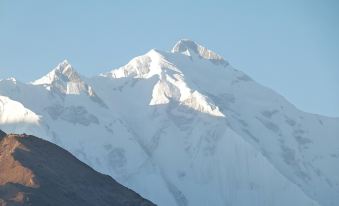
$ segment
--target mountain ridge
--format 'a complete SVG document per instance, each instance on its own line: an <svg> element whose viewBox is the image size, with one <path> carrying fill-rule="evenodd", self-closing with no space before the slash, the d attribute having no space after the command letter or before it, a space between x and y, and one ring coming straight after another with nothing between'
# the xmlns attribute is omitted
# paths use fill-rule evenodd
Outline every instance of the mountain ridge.
<svg viewBox="0 0 339 206"><path fill-rule="evenodd" d="M137 194L119 184L110 177L99 173L95 171L87 165L81 162L68 152L61 148L46 141L33 136L22 134L23 135L10 134L1 137L0 142L0 149L1 153L0 158L0 169L2 172L0 179L0 205L80 205L154 205Z"/></svg>
<svg viewBox="0 0 339 206"><path fill-rule="evenodd" d="M53 93L47 90L42 91L40 86L33 86L27 89L25 85L18 84L4 87L0 81L0 94L17 100L43 118L38 127L30 127L20 130L20 124L11 124L4 122L0 126L10 130L28 131L34 134L39 134L67 149L80 159L102 172L110 175L125 185L139 192L145 197L160 205L202 205L210 203L217 205L233 204L240 205L255 204L284 205L282 201L289 195L290 204L335 206L337 192L339 187L338 167L327 162L335 163L339 155L336 150L339 118L330 118L302 112L280 95L257 83L244 73L235 69L228 63L216 63L213 59L221 61L220 56L205 47L188 40L178 42L172 52L153 50L133 59L124 66L85 80L95 91L97 95L107 107L101 107L81 95L65 94L63 98L56 97L50 98ZM15 92L15 88L35 94L45 103L38 107L34 101ZM59 129L72 131L77 138L66 138L64 132ZM94 131L99 132L97 140L91 144ZM148 180L154 182L155 187L147 185ZM269 199L275 195L276 201ZM256 163L265 169L257 168ZM245 193L248 199L241 198ZM286 185L285 189L278 185Z"/></svg>

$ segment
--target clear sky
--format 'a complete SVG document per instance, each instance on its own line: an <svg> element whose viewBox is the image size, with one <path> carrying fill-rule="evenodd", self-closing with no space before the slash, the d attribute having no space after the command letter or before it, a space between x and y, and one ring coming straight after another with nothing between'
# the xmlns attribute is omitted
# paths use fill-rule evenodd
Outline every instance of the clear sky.
<svg viewBox="0 0 339 206"><path fill-rule="evenodd" d="M168 50L181 38L189 38L219 53L236 68L243 71L260 83L277 91L303 111L339 117L339 0L299 0L217 1L213 0L203 1L193 1L175 0L169 1L85 0L0 0L0 79L13 76L22 81L26 82L36 79L45 74L65 58L84 76L91 76L126 64L131 58L144 53L153 48Z"/></svg>

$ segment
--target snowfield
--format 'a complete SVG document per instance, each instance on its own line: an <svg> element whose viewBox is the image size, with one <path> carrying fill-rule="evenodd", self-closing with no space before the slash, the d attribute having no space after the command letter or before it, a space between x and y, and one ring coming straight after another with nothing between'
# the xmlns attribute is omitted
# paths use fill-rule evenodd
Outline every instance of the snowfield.
<svg viewBox="0 0 339 206"><path fill-rule="evenodd" d="M302 112L277 93L257 83L244 73L235 69L218 54L190 40L184 39L178 42L170 52L161 51L154 49L143 55L132 59L128 64L90 78L83 77L66 61L61 63L44 77L30 83L23 83L12 78L0 81L0 128L8 133L28 133L44 138L65 148L77 157L97 170L110 176L158 205L169 206L225 205L280 206L292 205L305 206L335 206L339 204L339 118L333 118Z"/></svg>

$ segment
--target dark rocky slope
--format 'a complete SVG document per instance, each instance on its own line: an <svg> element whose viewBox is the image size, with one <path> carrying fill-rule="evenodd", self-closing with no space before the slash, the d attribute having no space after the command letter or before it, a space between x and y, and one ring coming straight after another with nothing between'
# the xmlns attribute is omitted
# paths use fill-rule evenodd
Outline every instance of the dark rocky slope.
<svg viewBox="0 0 339 206"><path fill-rule="evenodd" d="M7 135L0 130L0 206L18 205L49 206L58 206L62 205L67 206L88 206L86 205L95 206L104 206L108 205L113 206L131 205L135 206L142 205L155 205L149 201L144 199L139 195L131 190L121 185L109 176L97 172L76 158L68 152L56 145L36 137L29 135L17 135L11 134Z"/></svg>

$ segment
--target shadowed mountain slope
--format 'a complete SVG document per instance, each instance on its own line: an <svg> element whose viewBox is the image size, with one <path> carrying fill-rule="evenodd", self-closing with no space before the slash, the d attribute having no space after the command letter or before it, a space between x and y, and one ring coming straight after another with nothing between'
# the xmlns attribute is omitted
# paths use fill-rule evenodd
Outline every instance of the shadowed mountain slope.
<svg viewBox="0 0 339 206"><path fill-rule="evenodd" d="M121 185L110 177L97 172L77 159L67 151L49 142L30 135L19 135L11 134L7 135L0 130L0 205L75 205L98 205L102 206L107 205L114 205L118 206L123 205L153 205L151 202L144 199L139 195L131 190Z"/></svg>

